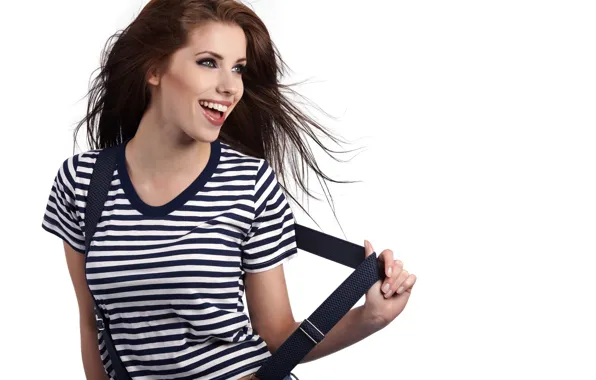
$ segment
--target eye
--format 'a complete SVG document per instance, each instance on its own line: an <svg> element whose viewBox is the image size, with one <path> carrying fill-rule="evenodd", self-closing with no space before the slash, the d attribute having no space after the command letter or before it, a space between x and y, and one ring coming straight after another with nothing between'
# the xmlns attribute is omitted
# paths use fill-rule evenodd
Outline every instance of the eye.
<svg viewBox="0 0 596 380"><path fill-rule="evenodd" d="M197 61L198 66L199 65L204 66L212 68L217 68L215 60L211 58L206 58L208 59L204 59ZM236 65L235 68L236 72L241 75L245 73L246 73L247 69L246 65Z"/></svg>
<svg viewBox="0 0 596 380"><path fill-rule="evenodd" d="M247 69L246 65L238 65L235 67L239 70L237 72L242 75L242 74L246 73Z"/></svg>
<svg viewBox="0 0 596 380"><path fill-rule="evenodd" d="M215 64L215 60L210 58L206 59L205 59L197 61L197 64L209 67L216 67ZM209 63L213 65L213 66L205 64Z"/></svg>

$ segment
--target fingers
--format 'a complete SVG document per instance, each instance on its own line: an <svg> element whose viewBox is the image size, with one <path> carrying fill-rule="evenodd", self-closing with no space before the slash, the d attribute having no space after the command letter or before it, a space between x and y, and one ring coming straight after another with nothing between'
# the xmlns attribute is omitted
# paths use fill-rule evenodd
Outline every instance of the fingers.
<svg viewBox="0 0 596 380"><path fill-rule="evenodd" d="M403 262L400 260L394 260L391 269L392 276L385 280L386 283L382 289L384 293L385 298L391 297L397 289L398 287L405 278L402 279L403 275Z"/></svg>
<svg viewBox="0 0 596 380"><path fill-rule="evenodd" d="M365 258L369 256L374 253L374 250L371 243L367 240L366 239L364 243L365 251Z"/></svg>
<svg viewBox="0 0 596 380"><path fill-rule="evenodd" d="M399 294L403 293L404 289L404 283L405 281L409 276L410 275L407 270L402 270L392 287L391 290L391 294L387 297L391 296L395 293Z"/></svg>
<svg viewBox="0 0 596 380"><path fill-rule="evenodd" d="M393 253L391 250L387 249L383 251L382 251L378 258L381 263L382 263L384 270L385 274L388 278L392 276L394 258L393 257Z"/></svg>
<svg viewBox="0 0 596 380"><path fill-rule="evenodd" d="M391 277L393 268L392 269L393 263L393 253L391 250L385 249L387 250L382 251L378 258L380 266L384 271L386 277Z"/></svg>
<svg viewBox="0 0 596 380"><path fill-rule="evenodd" d="M396 294L402 294L406 291L411 291L411 289L415 283L417 278L415 275L409 273L407 270L403 269L403 262L399 260L395 260L392 271L394 276L385 280L385 281L389 287L385 289L385 284L382 289L385 298L389 298Z"/></svg>
<svg viewBox="0 0 596 380"><path fill-rule="evenodd" d="M411 292L411 290L415 283L417 278L414 274L410 274L399 287L398 290L398 294L400 294L406 291Z"/></svg>
<svg viewBox="0 0 596 380"><path fill-rule="evenodd" d="M387 276L384 280L382 285L381 290L384 294L385 298L391 297L395 291L395 283L399 277L402 271L403 267L403 263L398 260L394 260L393 253L391 250L388 249L383 251L379 257L379 260L384 264L385 274Z"/></svg>
<svg viewBox="0 0 596 380"><path fill-rule="evenodd" d="M391 250L387 249L380 254L378 259L383 266L386 278L384 278L381 287L381 291L386 299L396 294L401 294L406 291L410 291L416 281L416 276L403 269L403 262L400 260L394 260L393 253ZM374 253L373 245L367 240L365 240L365 258Z"/></svg>

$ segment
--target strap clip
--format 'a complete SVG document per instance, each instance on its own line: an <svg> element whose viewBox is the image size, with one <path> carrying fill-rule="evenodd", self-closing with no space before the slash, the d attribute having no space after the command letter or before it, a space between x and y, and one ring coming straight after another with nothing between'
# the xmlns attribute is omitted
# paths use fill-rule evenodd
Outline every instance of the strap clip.
<svg viewBox="0 0 596 380"><path fill-rule="evenodd" d="M316 345L319 344L326 336L311 322L307 319L305 319L298 328Z"/></svg>
<svg viewBox="0 0 596 380"><path fill-rule="evenodd" d="M99 332L100 330L100 332L105 330L105 326L104 322L100 316L98 315L97 311L95 311L95 315L96 325Z"/></svg>

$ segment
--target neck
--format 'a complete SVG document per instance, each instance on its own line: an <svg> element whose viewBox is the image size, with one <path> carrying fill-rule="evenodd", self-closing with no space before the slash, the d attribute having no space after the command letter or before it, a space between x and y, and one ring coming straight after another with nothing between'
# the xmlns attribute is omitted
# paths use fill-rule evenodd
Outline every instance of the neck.
<svg viewBox="0 0 596 380"><path fill-rule="evenodd" d="M146 178L176 176L188 174L193 175L205 167L209 158L211 149L210 142L206 142L194 140L178 128L162 121L154 111L148 110L142 118L135 136L131 139L126 148L126 156L128 164L136 174Z"/></svg>

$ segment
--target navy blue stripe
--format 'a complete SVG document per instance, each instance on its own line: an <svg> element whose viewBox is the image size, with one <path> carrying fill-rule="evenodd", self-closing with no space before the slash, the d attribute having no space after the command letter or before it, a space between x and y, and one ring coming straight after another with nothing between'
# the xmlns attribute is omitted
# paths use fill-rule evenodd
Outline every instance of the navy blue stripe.
<svg viewBox="0 0 596 380"><path fill-rule="evenodd" d="M97 268L87 268L87 274L104 273L109 273L121 271L139 270L146 269L163 268L177 266L193 265L200 266L227 267L231 268L239 266L237 263L226 261L209 260L191 259L185 260L173 260L164 262L146 263L142 263L122 265L111 266L104 268L103 267Z"/></svg>
<svg viewBox="0 0 596 380"><path fill-rule="evenodd" d="M141 280L154 279L174 278L181 277L203 277L222 278L222 272L214 269L213 271L184 271L172 272L152 273L124 276L106 277L95 279L88 279L88 283L93 286L98 285L103 285L132 282ZM228 274L229 277L237 277L241 275L241 271L233 271Z"/></svg>
<svg viewBox="0 0 596 380"><path fill-rule="evenodd" d="M115 325L123 322L132 324L136 323L147 322L159 322L163 320L175 318L179 318L181 316L179 314L170 312L163 314L154 314L146 316L140 317L127 317L126 319L122 318L114 318L110 320L110 323ZM211 313L201 314L189 314L184 316L185 320L197 321L213 319L219 317L229 314L224 311L219 310Z"/></svg>
<svg viewBox="0 0 596 380"><path fill-rule="evenodd" d="M151 235L140 239L133 240L129 237L125 239L118 236L106 236L93 239L98 242L121 241L128 241L145 242L148 244L142 245L131 245L119 244L117 247L108 245L102 246L94 246L93 251L101 252L117 250L140 251L169 248L181 244L188 245L197 244L217 244L221 246L233 248L238 248L238 244L226 240L222 238L191 238L182 239L174 243L160 244L149 244L156 241ZM117 261L137 259L142 258L137 255L120 255L116 256L90 256L87 262L104 261ZM234 253L227 250L218 250L211 248L202 248L199 253L204 254L230 256L234 256ZM172 255L166 253L143 254L142 259L167 257ZM179 255L183 252L192 253L198 253L198 250L177 249L170 252ZM166 239L175 240L175 236L164 236L157 241Z"/></svg>
<svg viewBox="0 0 596 380"><path fill-rule="evenodd" d="M98 289L94 290L94 295L104 295L146 290L187 289L193 289L197 288L202 289L210 289L229 288L238 287L238 281L232 281L230 282L215 283L199 282L167 283L162 283L128 286L124 286L116 288L104 289Z"/></svg>
<svg viewBox="0 0 596 380"><path fill-rule="evenodd" d="M146 334L155 332L155 327L159 327L160 333L162 332L166 333L170 330L188 329L190 333L203 333L212 330L219 329L228 325L246 321L247 317L245 316L239 316L215 323L209 323L193 324L189 322L181 322L162 324L158 326L153 326L151 325L139 328L128 328L112 327L110 331L114 334ZM235 334L233 330L230 334ZM155 338L146 338L150 340ZM138 340L134 343L140 343ZM166 336L164 333L161 337ZM173 336L181 336L177 334Z"/></svg>
<svg viewBox="0 0 596 380"><path fill-rule="evenodd" d="M172 310L182 310L186 311L191 310L202 310L206 309L210 307L214 307L222 310L235 311L237 307L235 304L217 303L213 303L205 302L198 305L192 304L188 304L183 306L169 305L165 308L163 304L157 305L131 306L130 305L124 306L114 307L110 309L110 312L115 314L124 313L132 313L147 312L163 310L166 308Z"/></svg>

